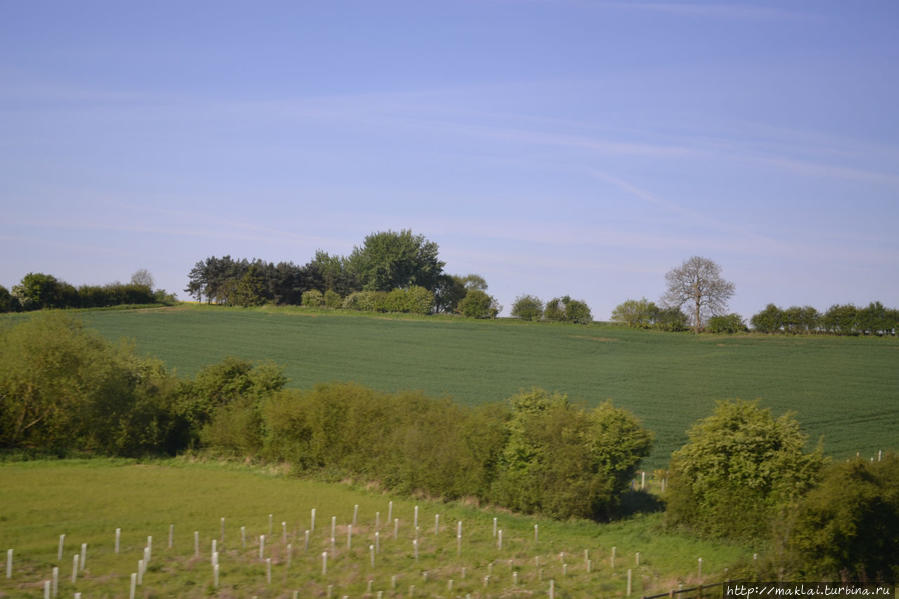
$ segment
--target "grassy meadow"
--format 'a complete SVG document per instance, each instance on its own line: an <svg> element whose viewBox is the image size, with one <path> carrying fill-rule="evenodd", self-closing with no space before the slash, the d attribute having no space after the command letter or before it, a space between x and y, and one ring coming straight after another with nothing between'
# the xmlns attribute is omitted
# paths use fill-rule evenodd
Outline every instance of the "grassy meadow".
<svg viewBox="0 0 899 599"><path fill-rule="evenodd" d="M636 330L601 324L585 326L429 317L409 318L305 311L297 308L244 309L186 305L167 309L99 311L82 312L85 322L111 339L133 338L139 352L159 357L183 376L191 376L204 366L228 356L273 361L282 366L294 387L309 387L319 382L353 381L384 391L417 389L468 404L499 401L533 385L566 393L574 400L594 405L606 399L635 413L656 436L655 450L646 463L648 469L664 467L671 452L685 442L687 428L696 420L712 413L716 399L757 399L777 415L792 409L814 445L820 440L826 453L834 456L875 455L879 449L895 448L899 417L899 338L739 335L729 336L678 334Z"/></svg>
<svg viewBox="0 0 899 599"><path fill-rule="evenodd" d="M619 596L626 592L627 570L632 570L633 595L663 592L678 585L698 582L698 558L703 558L703 581L721 580L725 568L739 561L752 562L749 550L731 545L702 542L657 530L660 513L600 527L591 522L557 522L467 506L391 497L374 491L281 476L280 471L225 464L193 463L186 459L141 463L123 460L98 459L4 463L0 467L0 549L13 548L12 578L0 577L0 597L43 597L43 585L59 567L59 597L69 597L80 591L85 598L128 597L131 575L143 557L148 535L152 537L151 559L136 597L293 597L327 597L359 596L409 597L411 585L419 597L545 596L552 579L557 598ZM87 544L85 568L72 584L73 557ZM219 553L220 585L214 589L211 556L213 538ZM413 552L415 506L419 507L418 560ZM316 508L316 521L306 548L305 531L311 527L311 509ZM457 521L464 523L460 556L456 539ZM115 554L115 528L122 528L120 552ZM398 534L387 520L390 500ZM357 518L348 547L349 527L358 504ZM331 545L331 516L336 517L335 543ZM493 532L493 518L502 536L502 548ZM199 532L199 557L194 552L194 531ZM327 572L322 574L322 552L328 552ZM62 560L58 555L60 534L65 534ZM379 543L373 567L369 546ZM266 580L267 559L271 559L271 583ZM259 535L266 535L261 559ZM168 547L169 527L173 525L172 547ZM241 542L241 526L246 528L246 545Z"/></svg>

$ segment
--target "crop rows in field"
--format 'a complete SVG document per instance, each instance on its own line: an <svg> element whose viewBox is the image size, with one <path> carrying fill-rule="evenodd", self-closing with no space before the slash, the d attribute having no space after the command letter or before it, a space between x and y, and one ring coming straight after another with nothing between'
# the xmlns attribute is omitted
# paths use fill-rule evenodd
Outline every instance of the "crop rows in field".
<svg viewBox="0 0 899 599"><path fill-rule="evenodd" d="M230 355L256 360L271 360L283 366L294 387L309 387L319 382L353 381L385 391L417 389L468 404L501 401L520 390L537 386L566 393L573 399L594 405L606 399L635 413L656 436L656 446L646 467L664 467L671 452L685 442L687 429L696 420L710 414L717 399L758 399L777 414L793 409L813 444L822 439L825 452L835 456L874 455L881 449L895 446L895 432L899 425L899 339L877 338L689 335L630 330L611 326L556 325L436 319L399 319L306 313L296 310L248 310L192 307L183 309L84 313L86 321L109 338L134 338L139 351L159 357L183 375L192 375L204 366Z"/></svg>

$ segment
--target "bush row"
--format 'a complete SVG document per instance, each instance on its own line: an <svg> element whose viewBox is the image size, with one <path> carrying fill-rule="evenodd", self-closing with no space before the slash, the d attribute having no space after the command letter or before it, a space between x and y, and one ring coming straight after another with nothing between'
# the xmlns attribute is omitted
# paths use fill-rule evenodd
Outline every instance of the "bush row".
<svg viewBox="0 0 899 599"><path fill-rule="evenodd" d="M0 285L0 312L12 312L37 310L49 308L89 308L131 304L171 303L175 299L163 290L154 291L150 285L131 283L113 283L101 286L91 285L74 286L51 275L40 273L27 273L18 285L14 285L11 292Z"/></svg>
<svg viewBox="0 0 899 599"><path fill-rule="evenodd" d="M651 444L651 436L632 415L607 403L590 410L571 404L565 396L536 389L521 393L502 404L471 408L416 392L382 393L354 384L322 384L310 390L286 389L283 371L271 364L256 364L232 358L205 368L192 380L178 380L156 360L137 358L129 345L113 346L61 312L45 312L0 332L0 447L63 453L76 450L126 456L198 450L291 463L300 472L373 481L393 490L448 498L473 497L525 512L561 517L610 517Z"/></svg>

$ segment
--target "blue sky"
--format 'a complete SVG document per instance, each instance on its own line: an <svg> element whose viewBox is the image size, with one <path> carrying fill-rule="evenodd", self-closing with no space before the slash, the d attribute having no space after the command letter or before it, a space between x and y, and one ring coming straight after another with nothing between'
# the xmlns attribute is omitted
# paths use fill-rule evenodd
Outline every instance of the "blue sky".
<svg viewBox="0 0 899 599"><path fill-rule="evenodd" d="M150 269L160 287L183 293L192 264L212 254L304 263L319 249L346 255L372 231L409 228L438 243L448 273L480 273L506 309L519 294L582 297L602 320L624 299L662 296L665 272L694 254L712 258L737 288L730 308L748 317L769 302L827 307L836 302L899 304L899 3L885 2L631 2L512 0L417 2L3 2L0 9L0 282L9 288L29 272L49 272L76 285L126 280L139 268Z"/></svg>

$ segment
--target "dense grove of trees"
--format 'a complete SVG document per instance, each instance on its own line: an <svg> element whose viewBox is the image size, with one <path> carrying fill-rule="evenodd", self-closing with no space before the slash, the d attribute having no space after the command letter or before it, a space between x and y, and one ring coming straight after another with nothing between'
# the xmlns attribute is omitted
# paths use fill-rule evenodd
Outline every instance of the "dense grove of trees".
<svg viewBox="0 0 899 599"><path fill-rule="evenodd" d="M313 259L301 266L290 262L271 263L260 260L234 259L229 256L207 258L196 263L188 275L189 282L185 291L198 300L236 306L250 306L268 303L283 305L300 305L383 312L444 313L459 313L478 318L494 318L501 308L494 298L486 294L487 283L482 277L473 273L466 276L450 275L443 271L445 263L439 260L437 244L407 230L372 233L348 257L334 256L319 250Z"/></svg>
<svg viewBox="0 0 899 599"><path fill-rule="evenodd" d="M51 275L42 273L27 273L11 291L0 285L0 312L30 311L51 308L89 308L131 304L172 303L175 299L163 290L152 290L152 279L144 269L135 273L130 283L113 283L102 286L83 285L76 287Z"/></svg>

